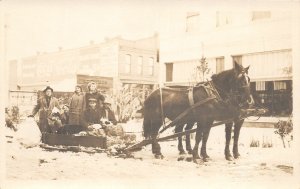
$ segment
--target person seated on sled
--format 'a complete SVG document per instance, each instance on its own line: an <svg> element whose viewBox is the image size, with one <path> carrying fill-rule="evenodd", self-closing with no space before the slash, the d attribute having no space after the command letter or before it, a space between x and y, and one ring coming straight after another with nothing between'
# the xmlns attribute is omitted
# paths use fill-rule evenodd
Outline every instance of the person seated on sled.
<svg viewBox="0 0 300 189"><path fill-rule="evenodd" d="M101 117L99 109L97 107L97 99L93 98L89 98L91 99L88 99L88 107L83 113L83 126L85 130L93 129L92 128L91 126L95 124L100 124L100 121Z"/></svg>
<svg viewBox="0 0 300 189"><path fill-rule="evenodd" d="M62 112L60 116L62 124L64 125L68 124L69 120L69 106L66 104L65 103L62 107Z"/></svg>
<svg viewBox="0 0 300 189"><path fill-rule="evenodd" d="M111 108L112 100L113 99L107 98L106 98L103 105L103 108L101 112L101 121L103 125L110 125L112 123L114 125L118 124L117 123L117 119L116 121L115 115Z"/></svg>

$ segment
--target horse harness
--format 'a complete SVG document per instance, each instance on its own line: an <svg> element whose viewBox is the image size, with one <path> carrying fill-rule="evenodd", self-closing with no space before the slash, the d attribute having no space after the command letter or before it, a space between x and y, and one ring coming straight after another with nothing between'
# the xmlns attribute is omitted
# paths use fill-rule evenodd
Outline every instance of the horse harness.
<svg viewBox="0 0 300 189"><path fill-rule="evenodd" d="M194 89L202 87L206 93L207 97L207 98L200 101L196 103L196 104L200 104L196 106L198 106L206 102L207 102L207 100L215 99L219 101L222 100L222 99L217 90L212 82L213 81L206 81L208 82L201 83L194 87L190 87L188 90L188 98L190 106L193 106L195 103L194 98Z"/></svg>
<svg viewBox="0 0 300 189"><path fill-rule="evenodd" d="M183 112L178 116L170 123L167 125L165 125L161 131L158 132L161 133L167 129L171 127L176 125L178 121L179 121L189 113L192 111L194 115L194 109L199 106L204 104L212 100L218 100L216 101L222 100L218 92L211 81L207 81L209 82L202 83L198 85L195 87L191 87L188 89L188 96L190 107ZM208 97L195 103L194 100L194 88L200 88L198 87L203 87Z"/></svg>

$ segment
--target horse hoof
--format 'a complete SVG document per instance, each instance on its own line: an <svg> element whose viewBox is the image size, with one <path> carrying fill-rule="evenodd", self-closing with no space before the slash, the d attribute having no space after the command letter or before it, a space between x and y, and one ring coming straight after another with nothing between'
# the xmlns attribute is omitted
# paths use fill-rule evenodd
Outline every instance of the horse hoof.
<svg viewBox="0 0 300 189"><path fill-rule="evenodd" d="M241 158L240 157L240 154L234 154L234 158L237 159Z"/></svg>
<svg viewBox="0 0 300 189"><path fill-rule="evenodd" d="M157 159L163 159L165 157L161 154L156 154L155 157Z"/></svg>
<svg viewBox="0 0 300 189"><path fill-rule="evenodd" d="M187 153L185 151L181 151L180 150L179 155L185 155Z"/></svg>
<svg viewBox="0 0 300 189"><path fill-rule="evenodd" d="M209 162L209 158L203 158L203 162Z"/></svg>
<svg viewBox="0 0 300 189"><path fill-rule="evenodd" d="M193 151L192 150L188 150L188 154L193 154Z"/></svg>
<svg viewBox="0 0 300 189"><path fill-rule="evenodd" d="M232 156L225 156L225 159L229 161L233 161Z"/></svg>
<svg viewBox="0 0 300 189"><path fill-rule="evenodd" d="M193 159L193 162L197 164L203 164L205 162L201 159Z"/></svg>
<svg viewBox="0 0 300 189"><path fill-rule="evenodd" d="M179 157L178 157L177 161L182 161L186 158L183 156Z"/></svg>
<svg viewBox="0 0 300 189"><path fill-rule="evenodd" d="M211 157L206 154L201 154L201 157L204 159L211 159L209 158Z"/></svg>

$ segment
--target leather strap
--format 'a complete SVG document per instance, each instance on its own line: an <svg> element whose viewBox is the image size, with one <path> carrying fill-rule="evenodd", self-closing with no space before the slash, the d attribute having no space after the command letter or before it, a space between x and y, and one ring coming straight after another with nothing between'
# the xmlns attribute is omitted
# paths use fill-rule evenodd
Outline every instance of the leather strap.
<svg viewBox="0 0 300 189"><path fill-rule="evenodd" d="M193 91L194 87L192 87L188 89L188 98L190 106L194 105L195 103L194 102Z"/></svg>

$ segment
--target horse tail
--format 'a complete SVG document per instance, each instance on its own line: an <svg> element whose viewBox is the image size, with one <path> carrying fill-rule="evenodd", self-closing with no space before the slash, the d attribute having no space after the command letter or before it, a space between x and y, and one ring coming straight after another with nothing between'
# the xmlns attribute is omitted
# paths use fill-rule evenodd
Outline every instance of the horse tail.
<svg viewBox="0 0 300 189"><path fill-rule="evenodd" d="M151 125L151 119L147 119L144 115L143 126L143 135L145 138L149 138L150 137L152 132Z"/></svg>

